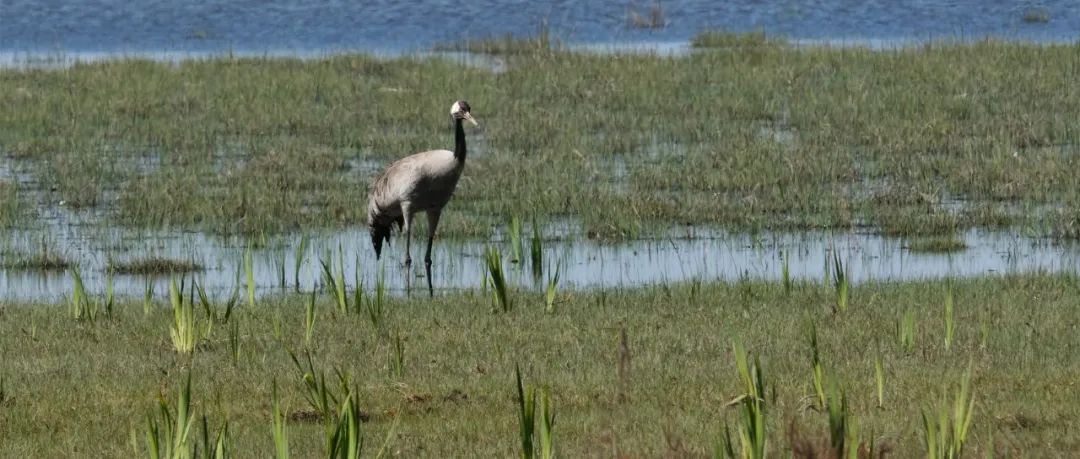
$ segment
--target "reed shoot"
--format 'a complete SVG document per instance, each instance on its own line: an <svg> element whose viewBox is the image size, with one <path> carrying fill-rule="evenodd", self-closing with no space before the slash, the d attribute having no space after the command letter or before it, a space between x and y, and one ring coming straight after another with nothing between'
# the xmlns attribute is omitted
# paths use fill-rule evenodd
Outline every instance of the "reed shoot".
<svg viewBox="0 0 1080 459"><path fill-rule="evenodd" d="M493 290L493 300L503 312L509 312L513 306L509 296L507 283L502 266L502 259L501 255L497 249L489 247L485 252L485 262Z"/></svg>

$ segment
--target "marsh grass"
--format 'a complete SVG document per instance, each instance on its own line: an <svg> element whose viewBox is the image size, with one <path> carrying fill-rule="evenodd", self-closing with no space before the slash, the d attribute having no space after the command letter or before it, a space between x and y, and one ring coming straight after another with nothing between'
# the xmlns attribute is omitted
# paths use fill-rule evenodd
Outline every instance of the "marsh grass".
<svg viewBox="0 0 1080 459"><path fill-rule="evenodd" d="M953 343L955 330L954 296L951 284L947 284L944 300L943 314L944 330L944 342L945 350L948 351Z"/></svg>
<svg viewBox="0 0 1080 459"><path fill-rule="evenodd" d="M373 294L367 296L367 300L363 304L369 323L377 334L382 333L384 323L386 322L388 299L385 276L385 272L380 270L377 276L375 288Z"/></svg>
<svg viewBox="0 0 1080 459"><path fill-rule="evenodd" d="M333 268L333 257L331 256L329 262L324 259L320 259L320 264L322 268L323 282L326 286L333 301L336 306L339 313L344 314L348 313L349 309L347 291L347 287L345 284L344 273L345 267L339 251L339 257L338 270L335 272Z"/></svg>
<svg viewBox="0 0 1080 459"><path fill-rule="evenodd" d="M245 278L245 282L247 303L249 307L254 308L256 304L255 295L256 286L254 276L253 253L253 248L249 244L245 249L242 261L242 266Z"/></svg>
<svg viewBox="0 0 1080 459"><path fill-rule="evenodd" d="M907 351L911 351L914 347L915 343L915 320L914 311L908 309L903 313L902 317L897 320L896 330L899 343L901 348Z"/></svg>
<svg viewBox="0 0 1080 459"><path fill-rule="evenodd" d="M1040 8L1032 8L1025 11L1022 17L1023 22L1028 23L1048 23L1050 20L1050 13L1046 9Z"/></svg>
<svg viewBox="0 0 1080 459"><path fill-rule="evenodd" d="M524 385L521 376L520 367L515 365L515 371L519 420L520 456L524 459L552 459L554 455L554 443L553 434L555 415L551 403L550 389L546 387L537 388L530 385Z"/></svg>
<svg viewBox="0 0 1080 459"><path fill-rule="evenodd" d="M736 367L741 380L744 392L728 403L739 407L740 415L736 430L736 434L739 441L739 452L736 456L734 444L731 440L728 427L725 425L724 444L723 451L728 458L762 459L766 456L767 448L765 397L765 384L759 359L755 357L753 363L749 362L746 351L739 342L734 342L731 347L736 363Z"/></svg>
<svg viewBox="0 0 1080 459"><path fill-rule="evenodd" d="M523 233L523 223L519 215L513 215L510 219L508 230L511 248L511 262L520 266L522 266L524 262Z"/></svg>
<svg viewBox="0 0 1080 459"><path fill-rule="evenodd" d="M339 371L335 370L338 376L339 391L335 392L334 386L327 383L325 370L316 371L310 352L305 352L306 367L293 351L287 348L285 349L300 375L300 380L305 390L304 395L310 407L317 416L323 419L334 419L336 406L347 395L349 390L347 377Z"/></svg>
<svg viewBox="0 0 1080 459"><path fill-rule="evenodd" d="M1021 226L1072 237L1076 212L1042 213L1014 210L1046 205L1075 210L1080 197L1071 184L1078 156L1067 152L1079 142L1080 92L1073 83L1080 58L1073 46L980 41L973 43L938 42L895 50L757 45L773 38L752 34L723 34L698 42L739 48L671 56L528 51L551 49L551 37L476 46L513 54L499 72L439 57L379 58L352 54L313 59L219 57L173 63L128 59L76 65L62 70L0 69L0 147L23 169L96 196L84 204L104 211L102 219L123 226L195 229L227 234L255 234L361 223L372 164L382 165L413 152L452 145L446 118L449 93L466 94L484 128L469 131L473 154L439 234L446 237L488 236L504 215L560 215L581 221L577 234L613 239L649 235L679 222L743 229L868 228L905 236L944 235L973 227ZM945 201L958 195L966 199L962 209L948 209ZM615 157L627 165L622 176L611 174ZM50 169L50 159L64 154L65 167ZM85 182L84 175L108 184L101 191ZM18 189L19 201L43 190ZM34 212L17 212L23 222Z"/></svg>
<svg viewBox="0 0 1080 459"><path fill-rule="evenodd" d="M645 12L639 11L638 7L633 1L627 9L627 17L626 22L629 27L636 28L657 29L666 27L667 23L666 17L662 6L658 0L653 0L647 7Z"/></svg>
<svg viewBox="0 0 1080 459"><path fill-rule="evenodd" d="M304 328L305 332L304 337L305 346L310 346L313 334L316 320L316 308L315 306L317 293L317 289L313 287L311 291L310 295L306 304L304 322Z"/></svg>
<svg viewBox="0 0 1080 459"><path fill-rule="evenodd" d="M183 384L177 391L177 400L174 414L164 396L159 397L159 404L156 418L152 416L148 417L146 434L148 457L155 459L177 459L191 457L193 453L189 441L190 435L195 419L192 413L191 398L191 375L189 371Z"/></svg>
<svg viewBox="0 0 1080 459"><path fill-rule="evenodd" d="M967 249L968 247L964 241L954 235L948 235L948 236L921 238L910 241L908 245L909 250L916 253L950 253L959 252Z"/></svg>
<svg viewBox="0 0 1080 459"><path fill-rule="evenodd" d="M173 317L169 335L175 351L182 354L192 354L201 340L206 338L210 333L213 323L208 319L205 330L200 330L196 323L196 317L194 304L195 298L193 294L185 298L183 280L178 284L175 278L171 278L169 284L169 297L171 310Z"/></svg>
<svg viewBox="0 0 1080 459"><path fill-rule="evenodd" d="M702 31L691 38L691 46L695 48L738 48L772 46L782 46L787 44L786 40L778 36L770 36L766 34L764 30L757 30L749 32L733 32L718 30Z"/></svg>
<svg viewBox="0 0 1080 459"><path fill-rule="evenodd" d="M468 52L478 54L505 55L524 55L540 53L550 53L558 51L563 48L560 41L552 37L549 30L546 26L541 26L536 33L530 36L519 36L512 34L507 34L500 37L490 37L475 39L470 39L454 42L437 44L433 47L434 51Z"/></svg>
<svg viewBox="0 0 1080 459"><path fill-rule="evenodd" d="M534 280L539 281L543 275L543 229L538 223L535 215L531 221L530 251L531 271Z"/></svg>
<svg viewBox="0 0 1080 459"><path fill-rule="evenodd" d="M300 288L300 274L303 264L309 242L309 237L306 235L302 235L299 242L295 247L294 260L294 291L299 294Z"/></svg>
<svg viewBox="0 0 1080 459"><path fill-rule="evenodd" d="M875 357L874 363L876 395L877 395L877 407L880 409L884 408L885 378L885 373L884 368L880 354Z"/></svg>
<svg viewBox="0 0 1080 459"><path fill-rule="evenodd" d="M70 271L72 280L72 293L69 302L69 312L72 318L76 320L84 320L92 322L96 320L99 309L98 304L93 299L87 291L80 272L79 268L75 268Z"/></svg>
<svg viewBox="0 0 1080 459"><path fill-rule="evenodd" d="M971 425L975 404L975 399L970 387L971 381L971 370L970 365L961 378L960 382L955 394L951 408L947 402L943 402L935 407L924 409L922 416L922 425L927 457L931 459L952 459L964 457L964 448L968 441L968 433Z"/></svg>
<svg viewBox="0 0 1080 459"><path fill-rule="evenodd" d="M351 392L346 395L343 403L337 414L337 426L328 440L329 446L326 457L333 459L358 459L363 451L364 442L361 433L361 424L363 416L359 406L358 394Z"/></svg>
<svg viewBox="0 0 1080 459"><path fill-rule="evenodd" d="M17 184L9 181L0 179L0 226L10 226L19 221L22 213L22 204L20 198L19 188Z"/></svg>
<svg viewBox="0 0 1080 459"><path fill-rule="evenodd" d="M207 294L203 285L193 278L192 283L192 288L198 294L198 298L208 324L218 323L219 324L227 324L232 316L234 311L240 300L239 285L234 286L232 292L226 300L221 308L217 307ZM152 297L152 288L148 294ZM195 301L193 296L192 301Z"/></svg>
<svg viewBox="0 0 1080 459"><path fill-rule="evenodd" d="M227 420L222 422L216 433L211 434L207 417L203 414L202 419L202 446L201 450L205 459L225 459L233 457L229 431L229 425Z"/></svg>
<svg viewBox="0 0 1080 459"><path fill-rule="evenodd" d="M818 409L825 409L827 405L826 389L828 385L823 365L821 361L816 326L811 324L809 331L809 342L811 353L811 364L813 388L817 397Z"/></svg>
<svg viewBox="0 0 1080 459"><path fill-rule="evenodd" d="M805 409L810 387L806 325L816 323L820 358L830 378L847 396L847 416L857 421L860 438L894 446L895 458L926 455L920 406L937 419L941 407L954 411L958 376L970 362L977 401L966 435L964 456L983 457L991 431L998 443L995 453L1039 457L1066 455L1080 446L1080 438L1067 421L1077 418L1080 394L1067 388L1080 368L1080 359L1072 352L1080 343L1072 328L1080 307L1080 285L1070 276L1025 275L953 280L957 339L946 353L941 338L917 340L910 350L889 343L902 316L909 313L917 329L940 337L944 281L858 283L850 288L859 305L838 316L828 312L835 299L832 284L797 282L787 294L779 281L742 284L708 282L598 291L570 290L560 298L559 314L547 314L539 307L492 313L490 298L475 291L450 292L431 298L387 298L390 309L409 312L393 315L391 326L401 332L408 365L400 379L383 366L394 342L363 332L368 320L362 313L321 317L309 349L304 346L304 305L307 295L261 297L258 308L236 308L227 328L237 330L204 342L191 357L175 353L164 332L173 317L168 307L153 308L145 317L135 301L119 298L112 319L88 326L47 305L5 304L0 322L0 350L20 358L7 360L2 372L9 399L0 406L0 457L129 457L131 432L145 430L147 408L164 392L172 402L190 367L195 421L204 413L213 425L227 418L232 450L257 457L274 457L272 381L277 380L278 418L295 455L324 455L327 425L300 414L309 411L302 376L282 347L310 350L316 375L325 367L328 385L339 395L334 368L351 375L350 386L367 418L361 432L371 445L398 424L391 452L404 457L473 455L484 458L518 455L514 363L527 361L527 374L541 375L557 411L554 444L558 457L609 456L682 457L707 455L728 423L734 448L741 448L736 429L743 416L742 400L725 409L737 395L748 393L731 348L733 338L745 344L747 368L756 356L763 365L766 455L788 456L793 446L786 429L793 421L828 441L826 413ZM888 376L885 409L876 408L874 361L879 357ZM632 336L633 367L620 379L619 329ZM992 329L983 348L973 344L980 319ZM963 308L966 303L983 305L985 316ZM275 310L284 325L275 333ZM697 288L696 301L686 301Z"/></svg>
<svg viewBox="0 0 1080 459"><path fill-rule="evenodd" d="M72 263L63 256L49 249L47 245L43 243L41 251L35 254L27 254L11 252L2 253L3 259L0 263L0 269L18 271L40 271L44 272L63 271L67 270L72 267Z"/></svg>
<svg viewBox="0 0 1080 459"><path fill-rule="evenodd" d="M155 289L153 280L148 278L144 282L144 292L142 306L144 316L149 316L154 305L154 293Z"/></svg>
<svg viewBox="0 0 1080 459"><path fill-rule="evenodd" d="M844 458L857 457L859 446L857 438L857 428L854 420L850 414L846 393L834 382L830 382L829 394L827 398L827 414L831 448L838 458Z"/></svg>
<svg viewBox="0 0 1080 459"><path fill-rule="evenodd" d="M559 278L560 278L561 265L557 265L554 273L547 283L545 291L545 311L550 314L555 312L558 289Z"/></svg>
<svg viewBox="0 0 1080 459"><path fill-rule="evenodd" d="M508 312L513 309L513 305L512 300L509 296L509 286L504 273L502 265L502 257L501 252L496 248L490 247L485 250L484 258L487 274L485 281L490 280L492 288L492 294L493 304L499 308L502 312Z"/></svg>
<svg viewBox="0 0 1080 459"><path fill-rule="evenodd" d="M282 406L277 384L275 379L272 385L271 403L272 435L274 446L275 459L290 459L288 432L286 420L286 411Z"/></svg>
<svg viewBox="0 0 1080 459"><path fill-rule="evenodd" d="M176 260L150 256L152 257L141 258L124 261L110 261L107 270L111 273L122 275L132 275L163 276L173 274L186 274L204 271L204 266L192 261Z"/></svg>
<svg viewBox="0 0 1080 459"><path fill-rule="evenodd" d="M792 279L790 273L790 265L789 254L785 251L781 250L780 255L782 261L781 272L781 280L785 293L790 293L792 286Z"/></svg>
<svg viewBox="0 0 1080 459"><path fill-rule="evenodd" d="M394 378L401 380L404 376L405 362L405 350L404 341L401 336L400 330L395 330L395 332L392 344L392 349L389 368L391 369L391 373Z"/></svg>
<svg viewBox="0 0 1080 459"><path fill-rule="evenodd" d="M834 308L834 312L843 312L847 310L849 302L850 283L848 280L847 271L841 258L838 251L833 249L833 267L834 273L833 280L836 293L836 304Z"/></svg>

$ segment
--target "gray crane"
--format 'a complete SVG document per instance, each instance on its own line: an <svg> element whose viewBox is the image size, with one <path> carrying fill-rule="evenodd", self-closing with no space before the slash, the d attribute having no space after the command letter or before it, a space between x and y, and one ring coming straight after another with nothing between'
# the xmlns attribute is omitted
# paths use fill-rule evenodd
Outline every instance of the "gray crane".
<svg viewBox="0 0 1080 459"><path fill-rule="evenodd" d="M432 243L443 208L451 198L464 167L467 153L463 121L470 121L474 126L478 124L471 115L471 108L465 100L459 100L452 105L450 112L454 130L455 143L454 150L434 150L417 153L395 161L375 180L369 194L368 213L368 225L377 260L381 255L383 241L389 242L393 224L397 223L399 232L405 232L405 267L411 267L411 231L414 215L418 212L426 212L428 220L428 237L425 258L425 266L429 287L431 291L431 253Z"/></svg>

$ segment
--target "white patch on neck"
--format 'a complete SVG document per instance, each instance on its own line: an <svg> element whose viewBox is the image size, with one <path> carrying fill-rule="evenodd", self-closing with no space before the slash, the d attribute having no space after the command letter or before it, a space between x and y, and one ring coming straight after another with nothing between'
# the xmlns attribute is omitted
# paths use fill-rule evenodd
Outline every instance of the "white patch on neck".
<svg viewBox="0 0 1080 459"><path fill-rule="evenodd" d="M452 105L450 113L452 115L458 114L457 113L461 112L461 109L457 101Z"/></svg>

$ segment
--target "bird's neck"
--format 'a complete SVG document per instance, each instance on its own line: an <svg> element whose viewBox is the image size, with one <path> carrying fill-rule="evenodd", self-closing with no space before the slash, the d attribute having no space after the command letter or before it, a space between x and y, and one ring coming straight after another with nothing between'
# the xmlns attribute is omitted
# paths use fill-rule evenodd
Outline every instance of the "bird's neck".
<svg viewBox="0 0 1080 459"><path fill-rule="evenodd" d="M467 154L467 150L464 130L463 125L463 119L459 118L454 119L455 140L454 155L455 159L461 162L465 161Z"/></svg>

